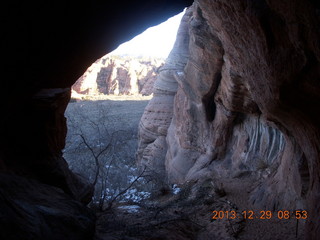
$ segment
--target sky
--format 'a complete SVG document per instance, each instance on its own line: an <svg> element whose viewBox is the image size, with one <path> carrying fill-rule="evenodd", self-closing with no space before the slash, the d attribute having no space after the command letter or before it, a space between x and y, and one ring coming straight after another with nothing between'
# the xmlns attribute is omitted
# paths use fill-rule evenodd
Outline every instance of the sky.
<svg viewBox="0 0 320 240"><path fill-rule="evenodd" d="M172 48L175 41L178 28L182 17L184 12L181 13L170 18L166 21L156 26L149 28L129 41L122 44L115 50L110 54L115 55L123 55L144 56L148 56L166 58L170 52Z"/></svg>

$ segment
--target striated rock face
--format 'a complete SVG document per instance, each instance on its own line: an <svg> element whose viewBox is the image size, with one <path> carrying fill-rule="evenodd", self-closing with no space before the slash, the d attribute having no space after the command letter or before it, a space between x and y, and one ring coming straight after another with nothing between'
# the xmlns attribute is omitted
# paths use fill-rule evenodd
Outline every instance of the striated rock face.
<svg viewBox="0 0 320 240"><path fill-rule="evenodd" d="M178 88L178 84L175 79L175 74L182 74L183 70L188 58L188 45L189 41L188 28L188 22L191 16L192 12L189 8L183 17L177 34L177 38L173 48L168 57L164 66L160 69L159 74L153 88L153 97L148 104L140 122L139 129L139 147L137 153L137 158L140 165L148 166L150 171L158 174L160 179L165 176L165 167L164 163L167 150L166 138L168 129L172 120L174 103L174 97Z"/></svg>
<svg viewBox="0 0 320 240"><path fill-rule="evenodd" d="M152 88L158 72L164 61L162 59L150 58L138 58L126 56L120 56L106 55L91 65L83 75L76 82L72 87L72 90L79 94L94 95L104 94L127 95L139 94L146 95L152 95Z"/></svg>
<svg viewBox="0 0 320 240"><path fill-rule="evenodd" d="M255 182L249 201L262 209L307 209L310 213L307 226L308 238L316 239L316 233L320 234L320 225L315 223L320 213L319 199L320 185L320 132L319 128L320 114L318 106L320 102L320 51L319 47L320 33L317 27L319 23L319 9L310 2L304 3L300 1L257 1L197 0L187 13L175 46L172 52L182 51L181 56L174 56L183 64L168 75L169 80L163 81L161 74L156 81L155 89L160 86L164 89L172 89L171 94L155 96L146 109L140 125L140 145L138 153L138 162L152 166L161 166L170 182L182 183L207 177L228 178L240 178L245 175L250 175ZM186 39L183 45L178 44L182 39Z"/></svg>

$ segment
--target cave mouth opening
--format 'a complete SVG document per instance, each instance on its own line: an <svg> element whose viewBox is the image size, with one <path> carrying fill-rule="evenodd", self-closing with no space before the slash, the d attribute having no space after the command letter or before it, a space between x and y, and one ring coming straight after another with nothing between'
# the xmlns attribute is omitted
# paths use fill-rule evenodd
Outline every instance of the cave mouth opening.
<svg viewBox="0 0 320 240"><path fill-rule="evenodd" d="M73 172L86 178L95 188L94 195L89 206L102 210L107 208L116 202L123 205L125 201L138 202L149 197L154 187L152 182L147 183L146 179L140 176L142 170L137 168L135 157L138 145L138 130L139 122L146 106L153 95L153 86L158 74L174 44L180 22L184 11L147 30L126 43L120 45L117 49L94 62L72 87L71 99L65 112L68 130L65 147L63 151L63 155Z"/></svg>

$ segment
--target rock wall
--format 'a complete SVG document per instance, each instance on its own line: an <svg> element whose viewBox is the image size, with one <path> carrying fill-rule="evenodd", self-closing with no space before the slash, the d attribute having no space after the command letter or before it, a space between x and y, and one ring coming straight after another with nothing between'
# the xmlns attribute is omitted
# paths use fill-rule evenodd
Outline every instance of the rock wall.
<svg viewBox="0 0 320 240"><path fill-rule="evenodd" d="M0 204L1 208L0 225L0 239L7 239L89 239L93 237L95 225L95 216L85 205L90 202L94 190L92 185L84 178L71 172L66 161L62 156L62 149L64 148L67 129L64 114L65 109L70 99L70 88L58 88L54 89L42 89L35 94L30 102L21 102L22 106L30 103L28 117L21 118L28 127L21 132L20 138L15 138L21 130L20 126L6 129L11 135L5 140L12 145L2 150L3 155L13 156L10 162L7 158L4 164L5 169L0 174Z"/></svg>
<svg viewBox="0 0 320 240"><path fill-rule="evenodd" d="M91 210L85 207L79 202L63 192L61 189L48 185L39 183L38 181L16 176L12 174L6 174L0 173L0 195L1 215L0 220L1 228L0 235L1 239L40 239L54 240L61 239L80 240L93 239L95 227L95 217Z"/></svg>
<svg viewBox="0 0 320 240"><path fill-rule="evenodd" d="M180 61L186 63L169 74L170 80L164 81L160 74L154 86L172 89L171 93L151 100L141 120L140 129L140 146L138 152L138 162L151 167L159 165L170 182L181 183L206 177L227 178L236 178L246 173L258 181L251 192L250 201L261 209L307 209L310 213L307 226L308 238L316 240L316 232L320 233L320 228L315 222L320 213L319 198L320 187L319 170L320 149L319 112L317 105L320 101L319 86L320 67L319 30L319 9L310 2L304 4L300 1L258 1L196 0L193 7L189 9L180 28L180 35L172 52L181 50ZM178 44L182 39L186 40L182 46ZM166 121L154 121L162 118Z"/></svg>
<svg viewBox="0 0 320 240"><path fill-rule="evenodd" d="M141 0L137 1L110 1L32 1L4 2L1 8L2 38L1 52L3 61L1 71L4 77L1 87L0 104L2 112L0 122L0 238L11 240L30 239L39 240L46 239L50 240L63 239L84 240L93 239L95 223L94 213L84 205L91 200L92 188L82 179L71 172L62 156L67 129L64 111L70 99L71 86L95 60L112 51L120 44L139 34L149 27L159 24L191 4L192 0L160 1Z"/></svg>
<svg viewBox="0 0 320 240"><path fill-rule="evenodd" d="M137 153L137 158L140 165L147 165L152 172L157 173L159 178L165 177L165 168L164 164L167 147L166 140L167 132L172 120L174 103L174 97L178 88L178 84L175 79L175 74L179 74L183 72L183 69L187 61L189 55L188 48L189 39L188 30L188 22L192 13L191 9L187 11L181 21L175 44L159 74L153 88L153 97L148 104L141 119L139 127L139 147Z"/></svg>
<svg viewBox="0 0 320 240"><path fill-rule="evenodd" d="M152 95L152 88L159 70L165 60L148 57L150 58L123 56L116 56L109 54L99 59L89 67L85 73L80 77L72 87L72 90L79 94L92 95L106 94L123 95L132 95L137 94L148 95Z"/></svg>

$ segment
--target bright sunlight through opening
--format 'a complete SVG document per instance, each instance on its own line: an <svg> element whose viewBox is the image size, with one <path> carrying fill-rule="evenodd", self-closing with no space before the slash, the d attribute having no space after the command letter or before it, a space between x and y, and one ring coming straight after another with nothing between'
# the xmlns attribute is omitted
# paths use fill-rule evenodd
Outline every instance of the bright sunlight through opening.
<svg viewBox="0 0 320 240"><path fill-rule="evenodd" d="M149 28L139 35L129 41L122 44L114 51L96 60L76 82L72 87L72 99L85 99L90 100L109 99L114 98L126 100L139 98L144 99L152 97L153 85L158 76L158 71L165 61L173 47L181 20L186 10L170 18L166 21L156 26Z"/></svg>
<svg viewBox="0 0 320 240"><path fill-rule="evenodd" d="M156 26L149 28L145 31L139 35L135 37L129 41L122 44L115 50L110 55L124 55L144 57L153 57L166 58L170 52L173 46L181 19L185 11L181 13L170 18L166 21Z"/></svg>

